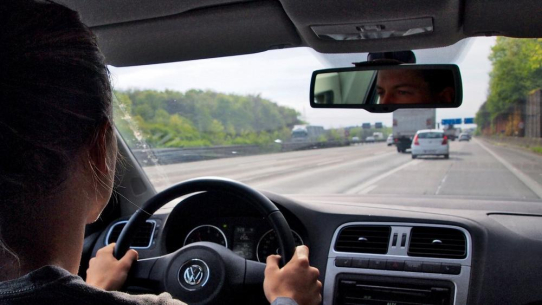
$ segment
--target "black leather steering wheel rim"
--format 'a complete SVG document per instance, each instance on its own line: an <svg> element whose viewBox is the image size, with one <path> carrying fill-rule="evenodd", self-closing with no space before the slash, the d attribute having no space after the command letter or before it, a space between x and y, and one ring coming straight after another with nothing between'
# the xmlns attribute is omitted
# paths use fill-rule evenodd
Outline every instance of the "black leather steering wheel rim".
<svg viewBox="0 0 542 305"><path fill-rule="evenodd" d="M271 224L277 235L280 248L280 253L283 266L293 257L295 250L295 243L289 225L282 214L273 202L270 201L267 197L243 183L228 179L216 177L204 177L184 181L174 185L150 198L144 205L133 214L123 229L116 243L114 251L114 256L118 259L122 258L128 250L132 242L139 227L144 224L149 217L165 204L173 200L182 196L198 192L207 191L218 191L228 193L242 197L249 203L258 210L263 217Z"/></svg>

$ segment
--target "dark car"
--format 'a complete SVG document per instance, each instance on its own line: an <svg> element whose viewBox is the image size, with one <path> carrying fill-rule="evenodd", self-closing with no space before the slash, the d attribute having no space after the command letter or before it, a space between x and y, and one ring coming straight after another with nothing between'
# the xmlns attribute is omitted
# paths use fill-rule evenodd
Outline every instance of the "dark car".
<svg viewBox="0 0 542 305"><path fill-rule="evenodd" d="M471 137L470 134L465 133L461 133L458 138L458 140L459 142L464 141L470 141Z"/></svg>

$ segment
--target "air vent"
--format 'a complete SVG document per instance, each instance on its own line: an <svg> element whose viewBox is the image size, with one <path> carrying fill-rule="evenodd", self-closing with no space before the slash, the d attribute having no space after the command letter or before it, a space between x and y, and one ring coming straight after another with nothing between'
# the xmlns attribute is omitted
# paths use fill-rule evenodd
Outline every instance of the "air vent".
<svg viewBox="0 0 542 305"><path fill-rule="evenodd" d="M155 222L153 221L148 221L142 225L136 234L135 238L131 245L131 248L148 248L151 246L152 240L154 234ZM116 242L127 222L123 221L115 224L111 227L109 232L106 238L106 245Z"/></svg>
<svg viewBox="0 0 542 305"><path fill-rule="evenodd" d="M447 258L460 259L466 257L466 238L464 233L457 229L430 227L413 227L411 231L410 242L408 250L408 256L427 257Z"/></svg>
<svg viewBox="0 0 542 305"><path fill-rule="evenodd" d="M335 251L346 252L382 254L387 254L391 230L391 226L347 226L340 231L336 240L335 247Z"/></svg>

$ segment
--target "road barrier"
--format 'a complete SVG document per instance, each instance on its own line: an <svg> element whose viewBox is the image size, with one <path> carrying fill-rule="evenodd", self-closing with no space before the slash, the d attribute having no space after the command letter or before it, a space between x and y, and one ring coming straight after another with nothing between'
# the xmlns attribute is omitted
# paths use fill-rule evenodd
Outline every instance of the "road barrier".
<svg viewBox="0 0 542 305"><path fill-rule="evenodd" d="M522 137L495 136L482 136L478 138L480 138L494 143L505 144L527 148L538 147L542 147L542 138Z"/></svg>
<svg viewBox="0 0 542 305"><path fill-rule="evenodd" d="M133 149L132 152L142 166L148 166L158 164L163 165L216 159L272 153L315 149L319 149L351 145L349 141L330 141L328 142L300 142L274 143L266 146L254 145L215 146L211 147L168 148L148 149Z"/></svg>
<svg viewBox="0 0 542 305"><path fill-rule="evenodd" d="M281 151L283 152L294 151L314 149L318 149L335 147L346 146L350 145L350 142L346 141L328 141L324 142L297 142L281 143Z"/></svg>

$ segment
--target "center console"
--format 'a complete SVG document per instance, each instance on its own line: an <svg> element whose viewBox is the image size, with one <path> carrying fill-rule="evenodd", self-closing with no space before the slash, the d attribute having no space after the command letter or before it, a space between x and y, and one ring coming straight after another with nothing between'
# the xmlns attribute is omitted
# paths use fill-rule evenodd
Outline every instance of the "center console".
<svg viewBox="0 0 542 305"><path fill-rule="evenodd" d="M323 295L323 305L337 304L368 305L437 304L441 305L466 304L470 277L472 245L470 233L462 227L444 225L409 223L390 223L356 222L342 225L336 230L329 251Z"/></svg>

